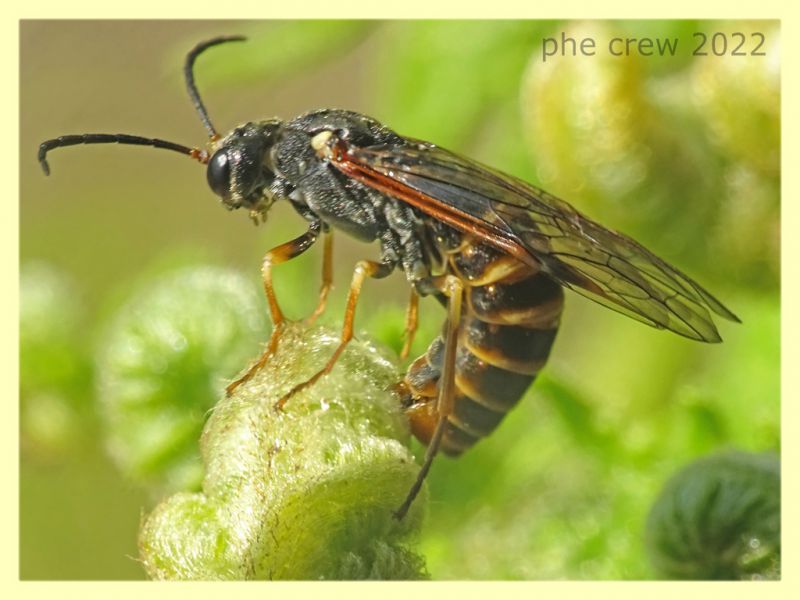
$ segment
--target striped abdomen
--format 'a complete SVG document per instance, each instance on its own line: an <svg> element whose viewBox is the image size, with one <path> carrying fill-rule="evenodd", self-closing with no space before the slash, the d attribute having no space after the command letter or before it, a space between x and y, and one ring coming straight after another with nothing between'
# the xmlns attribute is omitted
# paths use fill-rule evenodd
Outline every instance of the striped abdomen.
<svg viewBox="0 0 800 600"><path fill-rule="evenodd" d="M494 430L506 414L522 397L547 359L556 334L563 305L563 291L559 284L536 269L490 247L465 240L454 249L447 251L447 272L457 276L465 285L463 306L457 345L454 406L442 442L441 450L450 455L458 455ZM407 411L414 435L426 445L430 440L439 416L436 410L437 388L441 372L444 344L443 333L433 341L426 354L412 363L404 379L409 395Z"/></svg>

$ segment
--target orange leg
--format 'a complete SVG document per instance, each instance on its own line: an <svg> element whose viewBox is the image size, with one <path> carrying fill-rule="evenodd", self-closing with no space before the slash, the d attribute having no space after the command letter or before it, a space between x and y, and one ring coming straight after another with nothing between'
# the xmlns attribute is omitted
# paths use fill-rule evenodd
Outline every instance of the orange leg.
<svg viewBox="0 0 800 600"><path fill-rule="evenodd" d="M289 398L298 392L312 385L322 377L330 372L341 354L353 336L353 330L355 311L364 280L368 277L381 278L391 273L393 266L388 264L367 260L362 260L357 263L354 271L350 286L345 313L345 317L340 342L334 353L323 368L306 381L294 387L277 402L276 408L281 410Z"/></svg>
<svg viewBox="0 0 800 600"><path fill-rule="evenodd" d="M314 323L319 316L324 312L326 305L329 293L332 287L333 277L333 266L332 262L333 250L333 232L324 233L323 260L322 285L321 285L318 304L311 316L306 319L306 324L310 325Z"/></svg>
<svg viewBox="0 0 800 600"><path fill-rule="evenodd" d="M415 289L412 286L409 302L406 313L406 322L404 334L404 344L400 354L401 360L405 360L408 356L412 344L418 327L418 315L419 297Z"/></svg>
<svg viewBox="0 0 800 600"><path fill-rule="evenodd" d="M273 326L273 330L266 348L262 355L241 377L229 384L226 388L226 395L230 396L239 386L248 381L265 365L269 358L275 351L286 320L276 298L272 280L272 267L290 260L298 256L310 248L317 239L319 232L319 227L312 226L306 233L269 251L265 256L262 262L262 280Z"/></svg>
<svg viewBox="0 0 800 600"><path fill-rule="evenodd" d="M442 292L449 298L448 307L448 325L446 333L445 344L436 409L438 420L434 433L428 445L424 461L415 481L408 493L406 499L393 515L400 521L407 513L410 507L420 490L438 451L448 422L448 416L452 414L454 402L457 340L461 322L461 315L463 292L463 283L457 278L449 274L445 279Z"/></svg>

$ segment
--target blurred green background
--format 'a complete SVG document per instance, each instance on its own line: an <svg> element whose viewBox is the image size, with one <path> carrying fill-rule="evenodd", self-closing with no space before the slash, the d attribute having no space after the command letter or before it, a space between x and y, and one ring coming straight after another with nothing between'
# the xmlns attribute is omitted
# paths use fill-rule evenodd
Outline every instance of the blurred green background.
<svg viewBox="0 0 800 600"><path fill-rule="evenodd" d="M687 462L718 449L779 452L780 34L777 22L645 21L600 22L512 21L387 22L23 21L21 25L21 232L22 306L20 576L24 579L140 579L136 540L140 518L174 482L155 482L125 469L98 404L120 306L160 277L169 279L178 267L201 264L235 270L256 289L264 251L304 231L303 222L286 206L276 205L266 226L255 229L245 214L227 214L208 189L202 167L180 156L150 149L103 146L62 149L51 155L52 177L44 178L34 157L39 141L66 133L126 132L202 146L206 135L184 92L181 70L185 52L198 41L219 34L245 33L250 41L213 50L197 62L196 77L213 121L220 132L250 119L291 116L319 107L347 108L371 115L400 133L449 147L546 188L609 227L626 232L705 285L744 320L742 325L721 324L723 345L703 345L640 325L569 293L559 338L545 374L498 431L458 461L439 459L432 468L430 517L419 545L433 579L646 579L660 576L648 562L643 545L646 514L668 477ZM368 283L358 314L361 328L391 346L398 346L407 287L399 273L387 280ZM311 312L318 284L320 248L276 270L279 297L290 318ZM338 235L336 242L336 296L325 318L336 324L352 264L377 251ZM610 56L604 48L615 37L678 38L676 56ZM542 58L542 38L595 38L597 55ZM692 57L697 32L727 34L727 56ZM426 301L415 351L421 354L444 315L435 302ZM263 324L251 324L237 351L254 356L266 335ZM764 35L763 56L729 56L743 31L747 54ZM234 375L241 362L216 379Z"/></svg>

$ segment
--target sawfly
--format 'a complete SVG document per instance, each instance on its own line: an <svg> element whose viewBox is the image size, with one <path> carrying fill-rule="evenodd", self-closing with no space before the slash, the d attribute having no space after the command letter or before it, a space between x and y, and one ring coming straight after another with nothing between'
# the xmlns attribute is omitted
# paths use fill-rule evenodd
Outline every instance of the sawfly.
<svg viewBox="0 0 800 600"><path fill-rule="evenodd" d="M261 359L227 388L229 394L264 365L277 346L285 319L274 293L271 269L304 253L320 239L324 240L323 277L319 300L311 320L323 311L332 279L332 230L340 230L360 240L379 243L380 259L358 261L350 284L340 343L324 368L284 396L278 404L329 372L353 335L355 311L365 279L382 278L401 268L412 289L406 320L405 358L416 326L419 296L433 296L446 307L447 318L441 333L411 365L399 386L413 434L428 448L416 481L394 516L403 518L417 494L438 451L457 456L491 433L524 394L548 358L561 320L565 287L650 326L704 342L722 341L710 313L735 322L740 320L701 285L629 237L599 225L562 200L523 181L424 141L403 137L368 116L344 110L322 109L285 121L276 118L246 123L222 137L213 126L195 85L193 71L196 58L209 47L245 38L225 35L200 43L187 55L184 72L188 93L210 137L206 150L129 134L70 134L41 143L37 157L48 174L47 153L55 148L83 144L112 143L150 146L182 153L207 166L207 183L227 209L245 209L256 222L264 221L274 201L286 200L307 223L307 232L268 251L262 263L263 285L275 329Z"/></svg>

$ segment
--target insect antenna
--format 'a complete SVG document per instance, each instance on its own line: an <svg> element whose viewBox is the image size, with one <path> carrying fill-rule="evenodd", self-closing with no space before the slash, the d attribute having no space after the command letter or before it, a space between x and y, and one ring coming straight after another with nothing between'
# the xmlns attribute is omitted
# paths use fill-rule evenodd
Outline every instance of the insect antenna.
<svg viewBox="0 0 800 600"><path fill-rule="evenodd" d="M129 145L138 145L170 150L187 155L203 164L207 164L210 155L205 150L189 147L162 139L126 134L87 133L74 135L64 135L41 143L38 150L38 160L45 174L50 175L50 169L46 157L48 152L56 148L77 145L115 143ZM194 81L193 68L196 58L204 51L213 46L232 41L241 41L247 39L243 36L221 36L201 43L192 49L187 56L184 67L184 74L187 88L192 102L213 142L220 137L211 123Z"/></svg>
<svg viewBox="0 0 800 600"><path fill-rule="evenodd" d="M187 56L184 67L184 75L187 88L190 98L213 142L220 137L211 122L206 109L201 99L194 80L193 68L196 58L208 48L224 43L235 41L244 41L247 37L239 35L233 36L220 36L200 43L191 50Z"/></svg>
<svg viewBox="0 0 800 600"><path fill-rule="evenodd" d="M115 143L131 145L140 145L175 151L187 155L205 165L208 161L208 152L196 148L192 148L161 139L124 134L86 133L88 134L67 135L48 140L40 144L38 154L38 160L46 176L50 174L50 169L46 157L47 153L55 148L86 144L92 144Z"/></svg>

